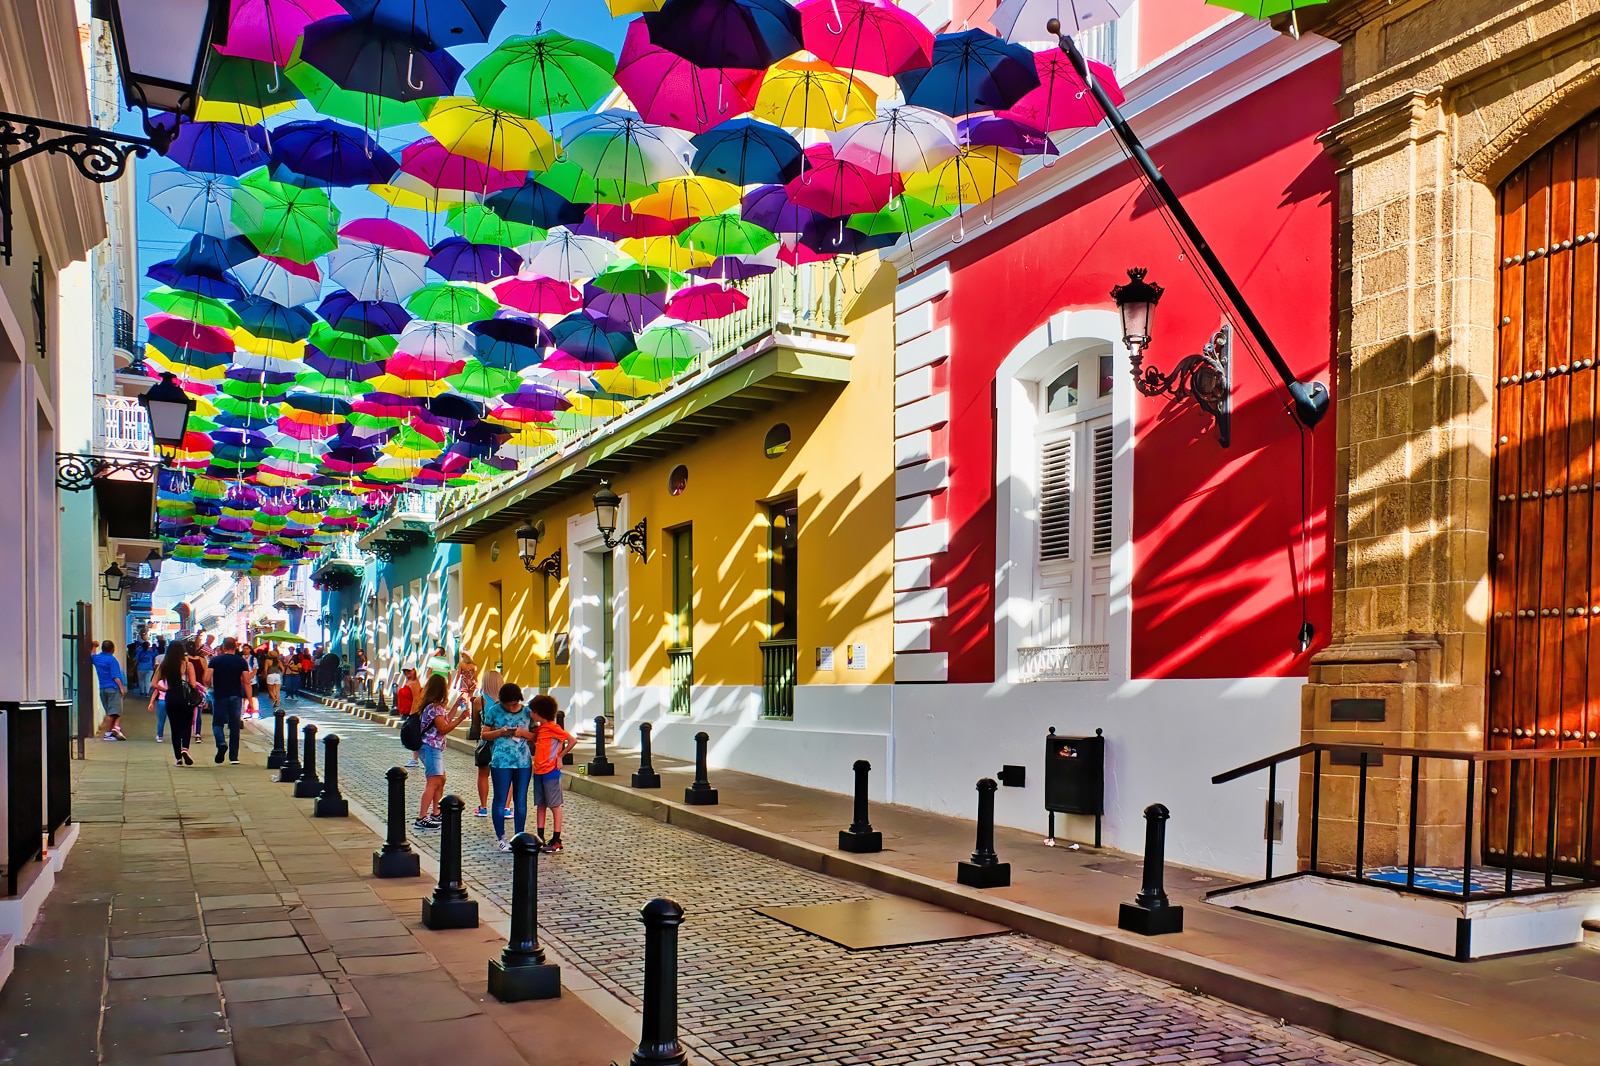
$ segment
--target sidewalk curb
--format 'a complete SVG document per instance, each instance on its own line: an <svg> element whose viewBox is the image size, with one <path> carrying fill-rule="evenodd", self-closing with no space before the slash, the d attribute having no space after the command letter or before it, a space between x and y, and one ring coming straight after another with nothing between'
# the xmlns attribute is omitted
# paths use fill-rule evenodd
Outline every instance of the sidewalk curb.
<svg viewBox="0 0 1600 1066"><path fill-rule="evenodd" d="M1042 940L1170 983L1191 992L1201 994L1422 1066L1561 1066L1552 1059L1516 1055L1465 1039L1449 1030L1421 1024L1370 1005L1271 980L1263 976L1105 926L1092 925L772 833L683 804L581 774L564 774L569 791L760 854L796 867L964 913ZM328 707L388 725L388 721L375 713L329 701ZM475 744L451 736L449 744L470 753Z"/></svg>

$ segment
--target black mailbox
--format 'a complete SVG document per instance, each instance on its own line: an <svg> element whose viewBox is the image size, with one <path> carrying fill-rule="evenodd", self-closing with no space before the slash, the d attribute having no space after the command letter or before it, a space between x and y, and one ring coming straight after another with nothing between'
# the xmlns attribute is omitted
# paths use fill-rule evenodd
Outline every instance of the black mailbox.
<svg viewBox="0 0 1600 1066"><path fill-rule="evenodd" d="M1057 735L1051 726L1045 741L1045 807L1050 816L1051 832L1047 843L1053 844L1054 815L1058 813L1093 816L1095 820L1095 846L1100 847L1101 819L1104 809L1104 766L1105 740L1102 730L1097 729L1094 736L1070 737Z"/></svg>

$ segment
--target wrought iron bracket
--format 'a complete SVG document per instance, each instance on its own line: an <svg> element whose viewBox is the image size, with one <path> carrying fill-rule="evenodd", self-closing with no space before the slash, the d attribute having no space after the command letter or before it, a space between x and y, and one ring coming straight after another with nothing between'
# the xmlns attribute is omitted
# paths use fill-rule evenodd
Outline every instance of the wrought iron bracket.
<svg viewBox="0 0 1600 1066"><path fill-rule="evenodd" d="M642 519L620 537L615 538L611 535L602 531L603 540L607 549L614 549L620 546L625 547L633 552L643 561L647 559L646 520Z"/></svg>
<svg viewBox="0 0 1600 1066"><path fill-rule="evenodd" d="M1135 350L1131 357L1133 378L1138 391L1148 397L1171 396L1174 400L1192 399L1215 419L1220 447L1227 448L1231 443L1231 361L1232 327L1224 323L1201 352L1183 357L1169 375L1143 364L1143 351Z"/></svg>
<svg viewBox="0 0 1600 1066"><path fill-rule="evenodd" d="M561 549L557 548L544 559L536 563L530 558L524 557L523 562L526 570L531 574L542 574L547 577L559 579L561 575L562 559Z"/></svg>
<svg viewBox="0 0 1600 1066"><path fill-rule="evenodd" d="M152 149L161 150L151 138L129 136L91 127L85 127L0 111L0 256L8 266L12 257L12 225L11 172L16 165L34 156L53 153L69 156L82 176L101 184L118 180L125 174L131 157L145 157Z"/></svg>
<svg viewBox="0 0 1600 1066"><path fill-rule="evenodd" d="M130 475L133 481L154 483L161 468L160 460L128 459L70 453L56 453L56 486L63 491L78 492L91 488L96 481L117 479L113 475L122 474Z"/></svg>

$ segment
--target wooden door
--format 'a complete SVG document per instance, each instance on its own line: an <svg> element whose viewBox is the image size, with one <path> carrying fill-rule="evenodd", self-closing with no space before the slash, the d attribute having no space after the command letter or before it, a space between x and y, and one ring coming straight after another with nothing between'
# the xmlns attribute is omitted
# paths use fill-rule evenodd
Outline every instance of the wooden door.
<svg viewBox="0 0 1600 1066"><path fill-rule="evenodd" d="M1506 181L1499 192L1498 366L1494 382L1494 507L1490 538L1492 609L1489 645L1489 746L1493 750L1570 748L1594 745L1600 736L1600 522L1595 521L1596 306L1597 230L1600 226L1600 116L1590 116L1546 147ZM1552 796L1555 804L1554 850L1558 868L1571 871L1592 853L1585 843L1591 818L1584 760L1562 762L1552 783L1550 762L1523 763L1514 780L1508 763L1489 764L1485 847L1491 862L1503 862L1509 840L1512 865L1542 868L1547 860Z"/></svg>

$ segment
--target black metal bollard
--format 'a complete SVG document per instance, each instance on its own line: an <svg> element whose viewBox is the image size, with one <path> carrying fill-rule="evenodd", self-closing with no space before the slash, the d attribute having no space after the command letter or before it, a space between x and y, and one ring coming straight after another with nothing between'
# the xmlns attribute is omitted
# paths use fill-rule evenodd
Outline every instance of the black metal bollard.
<svg viewBox="0 0 1600 1066"><path fill-rule="evenodd" d="M513 859L511 922L509 937L500 958L488 961L488 992L501 1002L518 1002L527 1000L557 998L560 994L560 967L548 963L537 938L537 875L540 844L536 838L525 832L514 835L510 843Z"/></svg>
<svg viewBox="0 0 1600 1066"><path fill-rule="evenodd" d="M958 883L977 888L1005 887L1010 885L1010 865L999 861L994 846L994 799L998 786L992 778L984 778L977 781L978 807L975 849L970 860L958 863Z"/></svg>
<svg viewBox="0 0 1600 1066"><path fill-rule="evenodd" d="M297 798L316 798L322 789L316 768L316 736L319 728L313 722L302 726L304 741L300 774L293 794Z"/></svg>
<svg viewBox="0 0 1600 1066"><path fill-rule="evenodd" d="M439 881L433 893L422 901L422 924L430 929L476 928L479 923L477 902L469 897L462 878L461 835L461 822L464 803L458 796L448 795L440 802L442 816L439 864L440 870Z"/></svg>
<svg viewBox="0 0 1600 1066"><path fill-rule="evenodd" d="M1157 935L1180 932L1183 928L1183 907L1170 905L1164 889L1164 851L1166 824L1170 817L1170 809L1157 802L1145 808L1146 836L1142 886L1133 903L1125 903L1120 906L1118 928L1147 935Z"/></svg>
<svg viewBox="0 0 1600 1066"><path fill-rule="evenodd" d="M651 901L641 910L641 920L645 927L645 963L641 1040L630 1061L630 1066L686 1066L689 1060L678 1039L677 968L678 927L682 924L684 912L678 904L670 900L657 898Z"/></svg>
<svg viewBox="0 0 1600 1066"><path fill-rule="evenodd" d="M873 829L868 816L868 784L871 765L867 760L857 760L853 765L855 777L854 813L852 825L839 833L839 849L855 853L878 852L882 850L882 833Z"/></svg>
<svg viewBox="0 0 1600 1066"><path fill-rule="evenodd" d="M321 788L314 810L314 817L349 817L349 803L340 793L338 778L338 755L340 740L338 734L330 734L323 739L324 749L324 775Z"/></svg>
<svg viewBox="0 0 1600 1066"><path fill-rule="evenodd" d="M285 750L285 713L277 709L274 713L274 728L273 747L267 758L266 765L268 769L281 769L287 758Z"/></svg>
<svg viewBox="0 0 1600 1066"><path fill-rule="evenodd" d="M718 801L718 791L710 786L707 769L707 748L710 737L706 732L702 731L696 734L695 778L693 784L685 790L685 803L692 805L716 805Z"/></svg>
<svg viewBox="0 0 1600 1066"><path fill-rule="evenodd" d="M407 840L406 789L407 772L402 767L392 767L386 774L388 785L387 810L387 838L381 850L373 853L373 876L380 878L411 877L420 876L420 858L411 848Z"/></svg>
<svg viewBox="0 0 1600 1066"><path fill-rule="evenodd" d="M575 765L575 756L570 750L562 756L561 765ZM565 710L558 710L556 716L556 724L564 728L565 722Z"/></svg>
<svg viewBox="0 0 1600 1066"><path fill-rule="evenodd" d="M280 771L277 781L287 783L296 782L302 770L297 755L297 747L294 740L297 735L299 723L299 717L291 714L287 719L286 733L287 741L285 755L280 767Z"/></svg>
<svg viewBox="0 0 1600 1066"><path fill-rule="evenodd" d="M594 720L596 731L594 758L587 763L585 769L588 776L615 776L615 765L607 758L605 750L605 733L607 721L604 716L597 716Z"/></svg>
<svg viewBox="0 0 1600 1066"><path fill-rule="evenodd" d="M652 766L652 723L640 723L641 758L638 770L631 776L631 788L660 788L661 778Z"/></svg>

